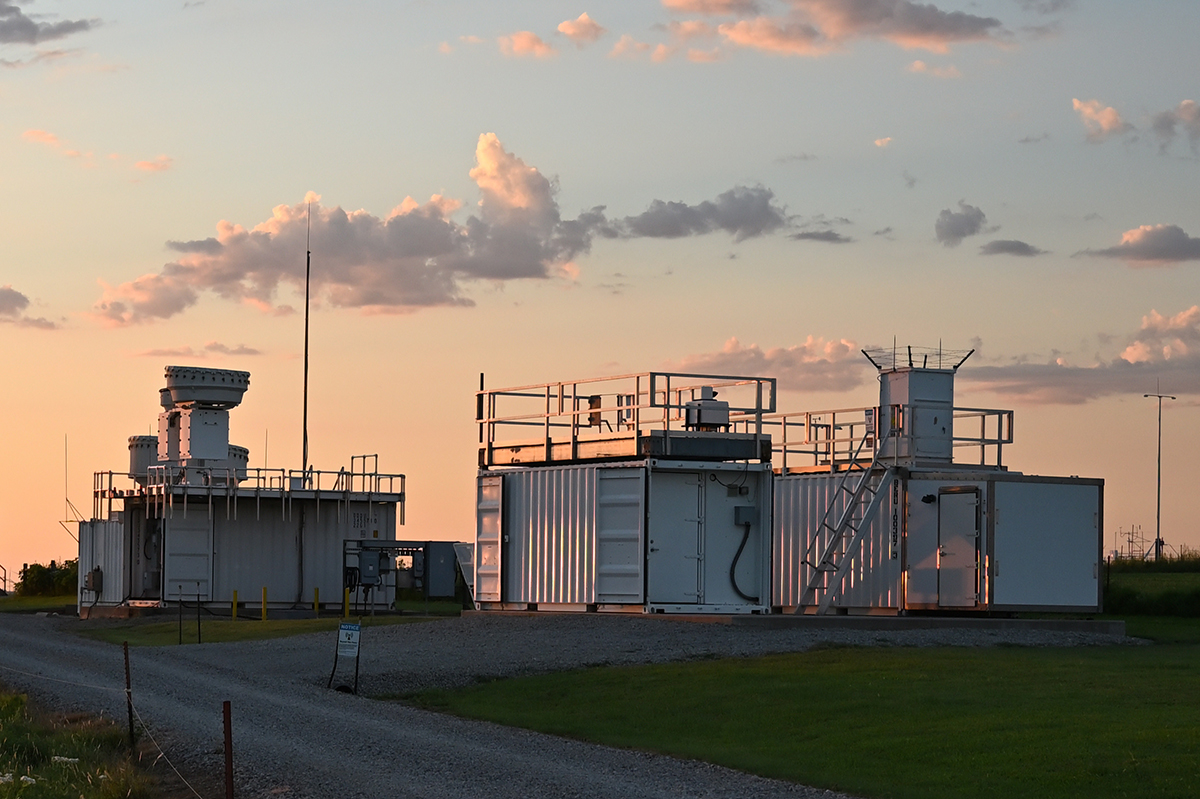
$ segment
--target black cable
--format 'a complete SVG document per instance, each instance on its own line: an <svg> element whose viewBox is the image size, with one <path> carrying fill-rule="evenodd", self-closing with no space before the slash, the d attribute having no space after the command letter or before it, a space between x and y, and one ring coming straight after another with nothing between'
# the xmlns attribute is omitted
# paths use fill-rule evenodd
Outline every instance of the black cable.
<svg viewBox="0 0 1200 799"><path fill-rule="evenodd" d="M736 577L736 568L740 558L749 538L751 523L744 523L745 531L741 542L730 567L730 578L732 586L737 594L743 599L754 604L759 604L759 598L750 596L744 593L738 585Z"/></svg>

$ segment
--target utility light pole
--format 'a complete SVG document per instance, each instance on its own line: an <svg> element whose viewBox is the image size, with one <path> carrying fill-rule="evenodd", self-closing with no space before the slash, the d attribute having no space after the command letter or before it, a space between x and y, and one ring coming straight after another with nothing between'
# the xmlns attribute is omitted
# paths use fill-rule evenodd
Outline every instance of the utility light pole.
<svg viewBox="0 0 1200 799"><path fill-rule="evenodd" d="M1161 467L1162 439L1162 399L1176 400L1175 396L1161 394L1156 385L1156 394L1145 394L1144 398L1156 398L1158 402L1158 444L1157 467L1157 493L1156 516L1156 536L1154 544L1155 561L1162 559L1164 543L1161 534L1161 477L1162 471Z"/></svg>

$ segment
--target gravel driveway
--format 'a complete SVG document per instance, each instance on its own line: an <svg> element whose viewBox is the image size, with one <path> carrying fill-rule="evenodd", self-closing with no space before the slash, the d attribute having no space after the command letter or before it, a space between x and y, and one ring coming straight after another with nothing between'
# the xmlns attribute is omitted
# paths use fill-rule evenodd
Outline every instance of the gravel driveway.
<svg viewBox="0 0 1200 799"><path fill-rule="evenodd" d="M696 762L605 747L445 715L325 690L335 647L332 634L324 633L277 640L131 649L134 703L172 760L187 773L214 776L206 785L220 784L222 743L221 704L232 701L238 789L241 797L513 797L832 797L840 795ZM731 625L591 614L518 616L477 614L454 619L363 629L360 689L363 694L404 693L435 686L460 686L485 678L554 671L594 664L643 663L725 655L740 656L803 650L822 642L858 645L1094 645L1127 642L1122 636L1032 629L772 629L764 625ZM57 709L101 711L124 720L123 664L121 648L72 635L80 620L0 614L0 680Z"/></svg>

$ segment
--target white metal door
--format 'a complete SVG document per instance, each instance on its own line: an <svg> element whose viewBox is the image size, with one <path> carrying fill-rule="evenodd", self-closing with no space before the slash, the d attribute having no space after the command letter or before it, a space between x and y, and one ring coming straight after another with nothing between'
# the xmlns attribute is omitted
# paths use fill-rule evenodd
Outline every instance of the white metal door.
<svg viewBox="0 0 1200 799"><path fill-rule="evenodd" d="M597 603L638 604L643 603L643 535L645 495L644 491L645 469L641 468L597 469L596 500L596 552L595 595Z"/></svg>
<svg viewBox="0 0 1200 799"><path fill-rule="evenodd" d="M938 498L938 533L939 541L938 564L938 603L940 607L974 607L978 597L978 520L979 492L973 490L964 492L942 492Z"/></svg>
<svg viewBox="0 0 1200 799"><path fill-rule="evenodd" d="M502 504L502 475L483 475L478 478L477 491L477 531L475 559L475 600L481 602L501 602Z"/></svg>
<svg viewBox="0 0 1200 799"><path fill-rule="evenodd" d="M665 604L694 604L700 602L702 593L701 576L703 514L703 483L700 474L693 472L652 472L650 493L647 590L649 602Z"/></svg>
<svg viewBox="0 0 1200 799"><path fill-rule="evenodd" d="M192 600L198 595L202 601L211 601L213 536L212 521L208 516L197 513L184 519L180 513L167 520L164 543L166 556L165 593L169 598Z"/></svg>

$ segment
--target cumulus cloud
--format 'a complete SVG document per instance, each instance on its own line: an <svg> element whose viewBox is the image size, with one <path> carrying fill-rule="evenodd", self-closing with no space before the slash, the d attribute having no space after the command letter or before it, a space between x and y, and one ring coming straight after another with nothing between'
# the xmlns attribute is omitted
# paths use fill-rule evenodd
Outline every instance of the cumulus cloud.
<svg viewBox="0 0 1200 799"><path fill-rule="evenodd" d="M977 207L969 205L960 200L958 204L960 210L956 212L949 209L945 209L941 211L935 223L935 234L938 241L947 247L957 246L964 238L983 232L987 221L984 213Z"/></svg>
<svg viewBox="0 0 1200 799"><path fill-rule="evenodd" d="M1032 257L1044 254L1048 252L1025 242L1017 240L994 240L980 247L980 255L997 255L1004 254L1025 257Z"/></svg>
<svg viewBox="0 0 1200 799"><path fill-rule="evenodd" d="M772 190L759 187L736 187L719 195L715 201L705 201L696 205L655 200L647 210L640 215L627 217L615 224L621 235L628 237L674 238L702 234L720 230L730 233L738 241L772 232L785 226L788 222L785 209L777 205Z"/></svg>
<svg viewBox="0 0 1200 799"><path fill-rule="evenodd" d="M72 34L86 31L100 24L98 20L65 20L54 22L36 20L26 15L16 3L0 0L0 44L21 44L34 45L44 42L63 38Z"/></svg>
<svg viewBox="0 0 1200 799"><path fill-rule="evenodd" d="M1087 131L1086 136L1089 141L1099 143L1113 136L1119 136L1134 130L1134 126L1124 120L1116 109L1110 106L1105 106L1098 100L1081 101L1073 98L1073 108L1079 115Z"/></svg>
<svg viewBox="0 0 1200 799"><path fill-rule="evenodd" d="M528 56L539 58L551 57L557 53L554 47L544 41L534 33L527 31L520 31L507 36L502 36L497 39L501 51L504 55L517 57Z"/></svg>
<svg viewBox="0 0 1200 799"><path fill-rule="evenodd" d="M1066 357L1057 354L1041 362L1017 359L1005 364L967 367L959 372L960 379L973 383L982 389L1031 401L1058 404L1077 404L1108 396L1127 394L1138 396L1153 388L1160 379L1163 390L1175 394L1200 394L1200 306L1195 306L1169 317L1154 311L1143 317L1140 330L1123 337L1111 337L1123 350L1113 357L1095 357L1085 365L1071 364Z"/></svg>
<svg viewBox="0 0 1200 799"><path fill-rule="evenodd" d="M1176 225L1144 225L1124 233L1119 244L1109 248L1094 250L1083 250L1080 254L1123 259L1135 267L1148 266L1158 266L1190 260L1200 260L1200 238L1192 237Z"/></svg>
<svg viewBox="0 0 1200 799"><path fill-rule="evenodd" d="M572 260L590 251L594 235L610 238L660 237L667 238L723 231L740 240L784 228L788 219L769 189L737 187L696 205L655 200L643 214L609 221L601 205L564 220L556 200L556 186L537 169L505 149L494 133L480 135L470 176L478 188L480 201L463 223L453 218L464 203L436 194L424 204L408 197L385 217L321 205L319 195L311 194L298 204L277 206L268 220L250 228L224 220L218 223L215 237L166 242L179 257L158 271L118 285L106 285L92 312L95 319L109 325L127 325L169 318L194 305L206 291L270 313L290 313L290 306L277 303L281 289L303 289L306 233L311 209L313 265L312 280L317 300L337 308L354 308L370 313L406 312L429 306L473 306L465 288L472 282L572 277L578 271Z"/></svg>
<svg viewBox="0 0 1200 799"><path fill-rule="evenodd" d="M847 339L829 340L809 335L804 343L786 347L779 347L764 350L755 343L744 347L737 338L730 338L719 352L688 355L679 362L678 369L683 372L776 376L780 388L793 390L830 391L848 390L863 384L870 375L869 363L859 354L859 345Z"/></svg>
<svg viewBox="0 0 1200 799"><path fill-rule="evenodd" d="M58 137L54 134L44 130L36 129L29 129L22 134L22 138L27 141L44 144L57 149L60 145Z"/></svg>
<svg viewBox="0 0 1200 799"><path fill-rule="evenodd" d="M974 41L997 41L1008 34L998 19L978 16L958 11L946 12L933 5L898 0L789 0L790 12L782 17L757 16L751 19L720 25L719 30L732 44L785 55L821 55L856 39L879 39L891 42L905 49L920 49L940 53L947 52L951 44Z"/></svg>
<svg viewBox="0 0 1200 799"><path fill-rule="evenodd" d="M1176 108L1155 114L1151 119L1151 129L1159 139L1162 152L1166 150L1180 132L1187 136L1191 149L1196 152L1200 143L1200 105L1191 100L1184 100Z"/></svg>
<svg viewBox="0 0 1200 799"><path fill-rule="evenodd" d="M893 137L885 137L874 140L874 145L879 148L886 148L893 141Z"/></svg>
<svg viewBox="0 0 1200 799"><path fill-rule="evenodd" d="M23 327L28 327L40 329L58 329L58 324L41 317L31 317L23 314L30 304L28 297L10 285L0 286L0 323L12 324Z"/></svg>
<svg viewBox="0 0 1200 799"><path fill-rule="evenodd" d="M637 40L629 34L623 34L609 53L608 56L612 58L635 58L651 49L651 45Z"/></svg>
<svg viewBox="0 0 1200 799"><path fill-rule="evenodd" d="M577 19L564 21L558 25L557 30L570 39L580 48L597 41L607 30L591 19L587 13L583 12Z"/></svg>

